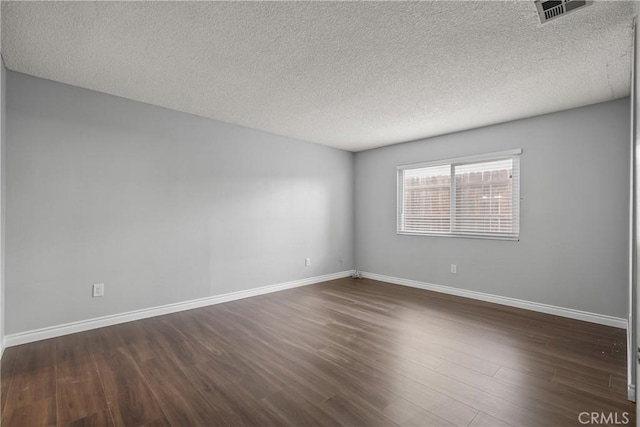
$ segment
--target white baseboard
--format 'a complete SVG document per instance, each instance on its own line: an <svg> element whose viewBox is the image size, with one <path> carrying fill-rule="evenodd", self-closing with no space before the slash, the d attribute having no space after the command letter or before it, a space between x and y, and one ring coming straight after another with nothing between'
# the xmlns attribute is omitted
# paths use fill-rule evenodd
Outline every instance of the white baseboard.
<svg viewBox="0 0 640 427"><path fill-rule="evenodd" d="M198 299L111 315L34 330L12 334L5 336L3 348L56 337L84 331L157 316L218 304L279 291L351 276L355 272L352 270L329 274L257 288Z"/></svg>
<svg viewBox="0 0 640 427"><path fill-rule="evenodd" d="M113 325L146 318L218 304L293 288L351 276L356 271L345 271L231 293L182 302L106 316L7 335L0 343L0 359L4 350L8 347ZM627 328L627 323L626 319L516 299L412 280L393 277L367 272L362 272L363 277L394 284L412 287L489 302L595 323L614 327ZM635 387L633 391L635 399Z"/></svg>
<svg viewBox="0 0 640 427"><path fill-rule="evenodd" d="M635 402L636 402L636 398L635 385L631 384L629 384L627 388L628 394L628 400Z"/></svg>
<svg viewBox="0 0 640 427"><path fill-rule="evenodd" d="M390 283L464 297L533 311L574 319L620 328L627 329L628 323L626 319L605 315L556 306L522 300L451 287L412 280L393 277L367 272L362 272L363 277Z"/></svg>

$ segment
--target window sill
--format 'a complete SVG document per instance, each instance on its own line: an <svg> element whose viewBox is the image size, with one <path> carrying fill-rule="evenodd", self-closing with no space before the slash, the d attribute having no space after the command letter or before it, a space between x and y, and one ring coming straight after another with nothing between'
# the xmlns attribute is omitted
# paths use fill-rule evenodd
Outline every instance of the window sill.
<svg viewBox="0 0 640 427"><path fill-rule="evenodd" d="M497 240L516 241L520 241L519 236L489 235L466 234L464 233L429 233L413 232L397 231L397 235L416 236L436 237L453 238L482 239L489 240Z"/></svg>

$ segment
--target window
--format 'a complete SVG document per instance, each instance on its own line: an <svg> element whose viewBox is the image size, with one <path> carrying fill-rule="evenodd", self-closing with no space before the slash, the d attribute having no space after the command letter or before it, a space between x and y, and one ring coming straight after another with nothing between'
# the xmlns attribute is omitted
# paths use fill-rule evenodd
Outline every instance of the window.
<svg viewBox="0 0 640 427"><path fill-rule="evenodd" d="M475 237L517 240L519 232L519 156L521 149L498 153L403 166L398 166L398 233L427 235Z"/></svg>

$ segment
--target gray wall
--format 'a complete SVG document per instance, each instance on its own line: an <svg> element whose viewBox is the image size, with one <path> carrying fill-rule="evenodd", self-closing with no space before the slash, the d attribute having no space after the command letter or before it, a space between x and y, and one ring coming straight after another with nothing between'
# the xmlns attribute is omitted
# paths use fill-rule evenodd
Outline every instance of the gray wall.
<svg viewBox="0 0 640 427"><path fill-rule="evenodd" d="M222 123L8 71L7 84L7 177L6 298L11 302L6 311L6 334L79 320L226 293L353 269L353 153L346 152ZM105 297L91 298L92 283L105 283ZM304 267L304 257L312 258L311 267Z"/></svg>
<svg viewBox="0 0 640 427"><path fill-rule="evenodd" d="M626 318L628 288L629 98L616 101L364 152L356 153L356 266L359 270L592 312ZM521 229L520 242L440 237L396 235L396 165L506 150L522 147L521 166ZM457 264L457 275L450 274L450 264Z"/></svg>
<svg viewBox="0 0 640 427"><path fill-rule="evenodd" d="M5 189L6 185L5 173L6 169L5 155L6 115L6 70L2 59L0 56L0 342L0 346L4 347L5 325L5 232L5 205L6 207L5 199L6 193Z"/></svg>
<svg viewBox="0 0 640 427"><path fill-rule="evenodd" d="M7 178L6 289L6 332L10 334L48 326L347 270L356 267L360 270L621 317L626 317L627 284L629 99L625 99L564 112L354 154L197 117L7 71ZM396 235L396 165L503 150L523 147L521 237L519 242ZM92 283L106 283L106 296L91 298ZM458 274L449 274L450 263L458 264ZM312 257L312 265L304 268L304 257Z"/></svg>

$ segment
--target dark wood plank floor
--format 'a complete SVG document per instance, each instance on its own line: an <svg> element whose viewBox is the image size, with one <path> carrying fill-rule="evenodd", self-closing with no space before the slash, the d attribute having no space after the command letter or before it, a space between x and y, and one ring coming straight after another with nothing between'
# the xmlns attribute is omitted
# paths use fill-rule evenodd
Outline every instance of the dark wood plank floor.
<svg viewBox="0 0 640 427"><path fill-rule="evenodd" d="M625 361L625 334L623 330L368 280L343 279L238 301L56 338L6 349L1 366L2 425L127 426L319 425L376 426L505 426L577 425L580 412L612 412L622 421L624 412L633 421L636 407L626 400Z"/></svg>

